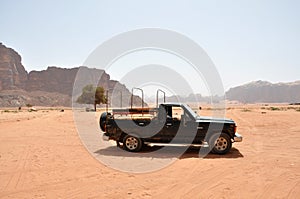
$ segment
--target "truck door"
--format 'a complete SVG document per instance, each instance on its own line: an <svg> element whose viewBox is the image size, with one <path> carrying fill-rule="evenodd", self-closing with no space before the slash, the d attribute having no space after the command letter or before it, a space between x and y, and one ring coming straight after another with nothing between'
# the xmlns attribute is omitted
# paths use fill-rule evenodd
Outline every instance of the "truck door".
<svg viewBox="0 0 300 199"><path fill-rule="evenodd" d="M166 110L168 111L166 124L165 125L165 134L172 143L182 143L186 138L185 132L187 127L187 126L182 125L184 124L182 120L185 116L184 110L179 106L171 106ZM185 125L189 124L188 121L188 119L184 120L186 121Z"/></svg>
<svg viewBox="0 0 300 199"><path fill-rule="evenodd" d="M196 123L194 118L191 118L191 116L185 112L184 113L181 118L181 122L180 127L178 131L179 137L180 137L182 142L185 143L189 144L193 143L194 140L197 134L197 123Z"/></svg>

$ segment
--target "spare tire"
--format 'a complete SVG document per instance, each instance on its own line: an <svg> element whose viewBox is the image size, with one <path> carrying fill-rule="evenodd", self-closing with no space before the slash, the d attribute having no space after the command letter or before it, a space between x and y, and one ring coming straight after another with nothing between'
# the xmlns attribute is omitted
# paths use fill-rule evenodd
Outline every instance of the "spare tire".
<svg viewBox="0 0 300 199"><path fill-rule="evenodd" d="M111 115L111 114L107 112L103 112L100 117L99 124L102 131L105 132L106 128L106 124L107 116L110 115Z"/></svg>

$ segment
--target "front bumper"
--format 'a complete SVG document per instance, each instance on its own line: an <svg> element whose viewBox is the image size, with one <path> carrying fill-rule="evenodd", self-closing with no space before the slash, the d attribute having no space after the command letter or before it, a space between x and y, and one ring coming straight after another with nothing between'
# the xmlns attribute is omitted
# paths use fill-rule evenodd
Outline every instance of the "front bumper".
<svg viewBox="0 0 300 199"><path fill-rule="evenodd" d="M242 142L243 138L243 136L236 132L234 136L234 142Z"/></svg>

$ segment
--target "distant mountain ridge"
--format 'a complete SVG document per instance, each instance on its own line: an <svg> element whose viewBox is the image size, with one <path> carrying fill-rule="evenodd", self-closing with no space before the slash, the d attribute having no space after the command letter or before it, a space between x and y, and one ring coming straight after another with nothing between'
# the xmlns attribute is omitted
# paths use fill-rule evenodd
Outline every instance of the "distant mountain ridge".
<svg viewBox="0 0 300 199"><path fill-rule="evenodd" d="M255 81L239 86L229 89L226 93L226 100L234 100L245 103L255 103L259 102L268 103L291 103L300 102L300 81L291 82L283 83L282 82L278 83L271 83L267 81L263 81L259 80L260 81Z"/></svg>
<svg viewBox="0 0 300 199"><path fill-rule="evenodd" d="M175 95L166 97L166 101L173 102L183 102L187 103L196 102L202 102L206 103L217 102L221 101L225 99L231 101L238 101L242 103L300 103L300 81L291 82L283 83L282 82L278 83L272 83L267 81L257 80L259 81L254 81L246 84L229 89L225 94L225 98L221 96L203 96L200 94L191 94L187 97Z"/></svg>

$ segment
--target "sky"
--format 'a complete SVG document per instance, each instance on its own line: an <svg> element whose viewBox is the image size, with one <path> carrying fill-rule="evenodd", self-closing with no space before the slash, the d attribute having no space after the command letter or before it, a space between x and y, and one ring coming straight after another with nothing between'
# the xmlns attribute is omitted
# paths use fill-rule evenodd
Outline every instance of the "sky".
<svg viewBox="0 0 300 199"><path fill-rule="evenodd" d="M22 57L22 62L27 71L38 70L44 70L49 66L57 66L67 68L81 66L95 48L112 37L121 33L141 28L153 27L171 30L187 36L203 48L216 66L224 86L225 90L251 81L262 80L273 82L288 82L300 80L300 1L280 0L251 0L247 1L241 0L208 1L194 0L187 1L169 0L160 1L130 0L125 1L119 0L94 0L80 1L68 0L62 1L54 0L50 1L29 0L25 1L9 0L0 0L0 40L3 44L16 50ZM121 77L112 75L116 79Z"/></svg>

